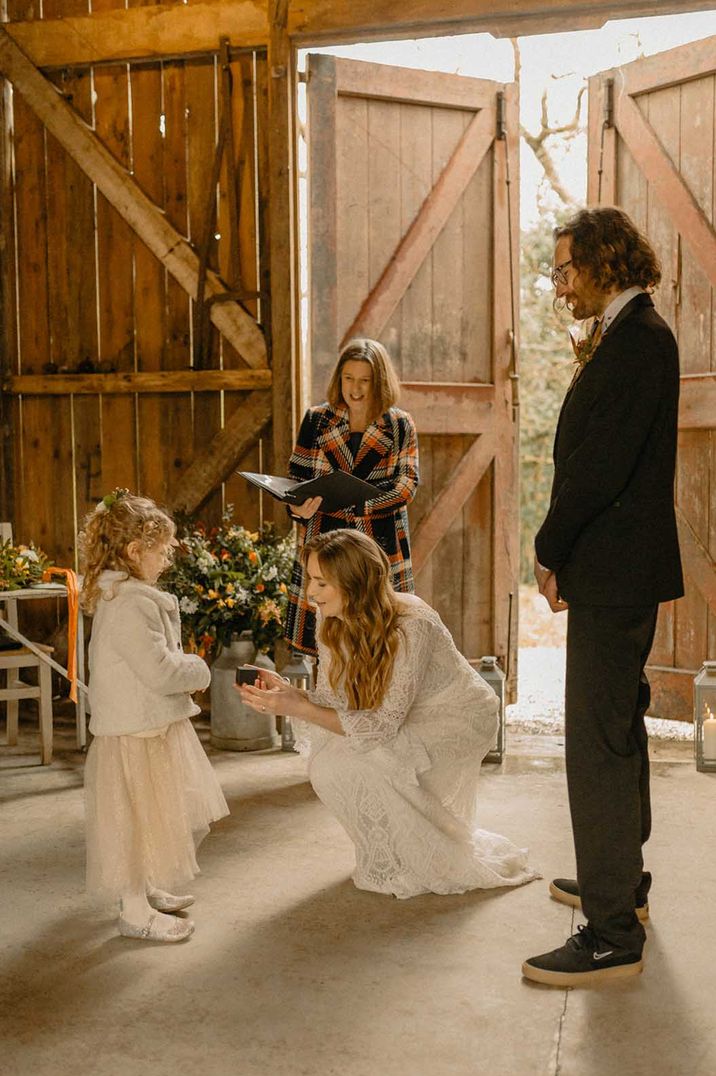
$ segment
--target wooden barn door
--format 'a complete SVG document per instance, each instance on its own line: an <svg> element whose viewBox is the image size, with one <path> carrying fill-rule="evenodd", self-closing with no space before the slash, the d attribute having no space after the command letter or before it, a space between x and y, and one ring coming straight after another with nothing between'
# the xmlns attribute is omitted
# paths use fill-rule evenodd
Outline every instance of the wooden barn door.
<svg viewBox="0 0 716 1076"><path fill-rule="evenodd" d="M716 322L716 177L714 159L716 144L716 38L712 37L600 74L589 80L589 202L621 205L650 238L662 262L663 278L654 301L673 329L679 342L682 375L676 500L687 595L681 601L662 605L650 669L655 715L688 720L691 716L692 677L704 659L716 656Z"/></svg>
<svg viewBox="0 0 716 1076"><path fill-rule="evenodd" d="M310 402L324 400L328 378L342 343L354 336L374 337L385 344L402 380L401 406L415 417L420 441L421 485L409 514L418 593L438 610L468 659L494 652L509 670L512 695L516 674L518 547L517 454L516 281L518 226L518 104L515 86L311 54L308 65Z"/></svg>

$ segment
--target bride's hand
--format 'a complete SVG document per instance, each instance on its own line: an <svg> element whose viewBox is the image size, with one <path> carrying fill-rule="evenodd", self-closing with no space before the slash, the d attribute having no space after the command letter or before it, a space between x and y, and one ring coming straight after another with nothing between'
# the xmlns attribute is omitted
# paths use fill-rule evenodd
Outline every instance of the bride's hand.
<svg viewBox="0 0 716 1076"><path fill-rule="evenodd" d="M245 704L260 712L300 717L302 706L305 701L304 693L288 683L279 676L262 669L260 673L261 681L255 685L245 684L236 686ZM271 686L264 686L270 677Z"/></svg>
<svg viewBox="0 0 716 1076"><path fill-rule="evenodd" d="M266 688L274 688L289 683L286 679L276 672L247 663L240 668L249 669L254 669L259 673L258 678Z"/></svg>

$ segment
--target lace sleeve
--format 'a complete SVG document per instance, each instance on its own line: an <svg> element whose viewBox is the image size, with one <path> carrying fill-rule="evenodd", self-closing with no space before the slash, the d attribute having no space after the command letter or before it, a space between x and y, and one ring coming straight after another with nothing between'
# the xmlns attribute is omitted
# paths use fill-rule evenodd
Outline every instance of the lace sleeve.
<svg viewBox="0 0 716 1076"><path fill-rule="evenodd" d="M363 752L388 743L395 738L411 707L419 689L428 658L431 624L427 619L420 617L404 617L402 624L404 635L397 654L391 680L381 705L371 710L347 710L344 698L336 707L341 724L350 747L356 751Z"/></svg>

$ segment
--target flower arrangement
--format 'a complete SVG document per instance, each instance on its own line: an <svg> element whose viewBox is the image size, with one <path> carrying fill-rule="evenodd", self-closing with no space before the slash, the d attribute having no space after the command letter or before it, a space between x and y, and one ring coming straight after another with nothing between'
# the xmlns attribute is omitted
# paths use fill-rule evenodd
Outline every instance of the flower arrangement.
<svg viewBox="0 0 716 1076"><path fill-rule="evenodd" d="M42 581L43 572L51 563L42 550L34 545L14 544L9 541L0 542L0 590L14 590L21 589Z"/></svg>
<svg viewBox="0 0 716 1076"><path fill-rule="evenodd" d="M591 319L569 327L568 333L574 354L574 361L581 370L593 358L601 340L603 329L603 322Z"/></svg>
<svg viewBox="0 0 716 1076"><path fill-rule="evenodd" d="M181 610L184 644L203 658L229 642L232 635L249 629L258 651L269 652L282 635L288 599L288 587L294 554L294 543L291 536L280 537L271 525L265 525L259 532L251 532L232 522L233 508L228 505L220 526L209 529L199 523L180 528L177 536L180 543L173 565L163 577L162 586L177 596Z"/></svg>

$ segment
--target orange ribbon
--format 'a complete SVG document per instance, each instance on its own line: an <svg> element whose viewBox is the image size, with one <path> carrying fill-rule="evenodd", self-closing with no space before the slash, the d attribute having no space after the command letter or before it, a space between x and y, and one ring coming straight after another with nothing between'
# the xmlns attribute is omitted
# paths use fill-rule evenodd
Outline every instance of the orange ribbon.
<svg viewBox="0 0 716 1076"><path fill-rule="evenodd" d="M43 581L50 581L52 576L64 577L68 601L68 646L67 669L68 679L70 683L70 699L77 704L78 699L77 688L77 638L79 607L79 587L76 573L71 569L56 567L50 567L44 570L42 577Z"/></svg>

